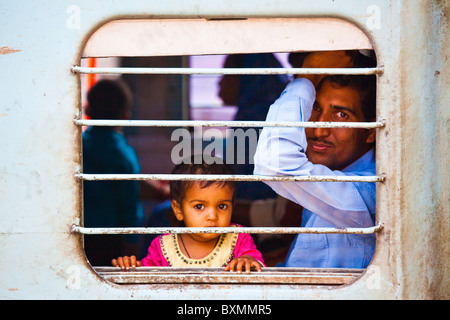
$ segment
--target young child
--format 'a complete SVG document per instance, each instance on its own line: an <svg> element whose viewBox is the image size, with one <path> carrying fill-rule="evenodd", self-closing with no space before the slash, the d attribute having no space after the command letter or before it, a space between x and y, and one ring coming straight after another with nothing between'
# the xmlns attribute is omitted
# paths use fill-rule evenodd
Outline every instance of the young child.
<svg viewBox="0 0 450 320"><path fill-rule="evenodd" d="M137 261L135 257L121 257L112 260L112 264L128 270L137 266L205 267L225 267L225 270L233 272L235 268L239 274L244 269L249 274L252 267L261 272L261 266L265 266L262 255L257 249L251 236L247 234L226 233L222 234L212 233L187 233L185 234L168 234L157 237L152 242L148 250L148 255L141 261ZM228 227L240 226L235 224L230 224L233 206L236 182L232 181L170 181L171 204L175 215L179 221L183 221L186 227ZM177 165L171 173L176 174L233 174L232 170L226 165L202 161L202 164L195 164L193 156L190 163Z"/></svg>

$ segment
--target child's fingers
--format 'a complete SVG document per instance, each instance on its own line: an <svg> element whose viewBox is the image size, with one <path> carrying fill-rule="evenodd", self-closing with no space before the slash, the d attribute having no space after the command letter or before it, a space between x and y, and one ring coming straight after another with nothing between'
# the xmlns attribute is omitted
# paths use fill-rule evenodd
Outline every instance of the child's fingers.
<svg viewBox="0 0 450 320"><path fill-rule="evenodd" d="M137 264L136 262L136 258L134 255L130 257L130 263L132 268L135 268Z"/></svg>
<svg viewBox="0 0 450 320"><path fill-rule="evenodd" d="M124 262L122 257L118 257L117 262L118 266L122 269L124 269Z"/></svg>
<svg viewBox="0 0 450 320"><path fill-rule="evenodd" d="M123 257L118 257L117 262L118 266L123 270L128 270L130 267L130 263L128 255Z"/></svg>
<svg viewBox="0 0 450 320"><path fill-rule="evenodd" d="M238 273L243 273L241 272L245 270L246 275L247 274L250 274L251 268L251 262L247 261L249 260L244 260L239 268Z"/></svg>
<svg viewBox="0 0 450 320"><path fill-rule="evenodd" d="M261 264L259 262L255 261L253 261L252 264L253 268L254 266L258 272L261 272L262 271L261 266Z"/></svg>
<svg viewBox="0 0 450 320"><path fill-rule="evenodd" d="M240 259L242 260L238 260L236 267L236 271L239 273L243 273L242 272L243 267L247 268L247 261L244 259ZM250 267L248 267L249 269L250 271ZM248 272L246 271L248 274L249 272L248 270Z"/></svg>
<svg viewBox="0 0 450 320"><path fill-rule="evenodd" d="M128 256L124 256L123 259L124 266L126 270L129 270L130 268L130 258Z"/></svg>
<svg viewBox="0 0 450 320"><path fill-rule="evenodd" d="M128 270L131 268L130 267L134 269L136 267L140 267L141 265L141 261L138 261L135 256L129 256L131 257L125 256L123 257L119 257L116 259L112 259L111 262L113 266L119 267L123 270Z"/></svg>
<svg viewBox="0 0 450 320"><path fill-rule="evenodd" d="M225 267L225 271L229 271L233 272L235 266L237 262L237 261L238 260L234 259Z"/></svg>
<svg viewBox="0 0 450 320"><path fill-rule="evenodd" d="M244 258L233 259L225 268L225 271L229 271L233 272L235 267L238 273L242 273L243 268L244 269L246 274L250 273L253 266L258 272L261 272L261 264L257 261Z"/></svg>
<svg viewBox="0 0 450 320"><path fill-rule="evenodd" d="M246 274L250 274L252 266L256 266L255 261L253 261L245 260L245 270Z"/></svg>

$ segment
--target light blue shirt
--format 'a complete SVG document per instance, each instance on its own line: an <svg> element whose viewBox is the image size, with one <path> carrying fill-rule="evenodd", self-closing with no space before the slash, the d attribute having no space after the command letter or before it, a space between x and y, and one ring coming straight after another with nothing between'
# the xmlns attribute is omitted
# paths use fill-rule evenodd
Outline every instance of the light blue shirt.
<svg viewBox="0 0 450 320"><path fill-rule="evenodd" d="M280 195L303 206L302 227L325 227L340 228L353 227L357 228L373 226L375 221L375 183L356 182L278 182L266 181ZM265 127L260 136L255 156L255 174L271 176L276 175L338 175L342 176L347 175L375 175L375 154L373 149L342 171L332 170L325 166L311 163L307 158L305 152L307 145L304 128ZM299 234L292 244L284 265L288 267L349 268L365 268L370 263L375 247L375 235L335 234ZM266 121L306 121L310 118L313 104L315 100L315 88L308 79L299 78L290 83L269 110Z"/></svg>

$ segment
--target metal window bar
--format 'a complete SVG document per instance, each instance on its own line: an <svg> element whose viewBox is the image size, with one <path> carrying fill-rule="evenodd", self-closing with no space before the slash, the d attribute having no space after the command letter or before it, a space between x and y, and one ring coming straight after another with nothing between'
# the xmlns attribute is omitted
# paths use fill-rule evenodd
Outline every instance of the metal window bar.
<svg viewBox="0 0 450 320"><path fill-rule="evenodd" d="M251 175L237 175L189 174L92 174L78 173L74 176L80 180L91 181L133 180L162 180L169 181L174 180L197 181L280 181L284 182L291 181L330 182L383 182L385 178L382 176L324 176L273 176Z"/></svg>
<svg viewBox="0 0 450 320"><path fill-rule="evenodd" d="M174 233L178 234L195 233L239 233L262 234L297 234L301 233L324 234L372 234L381 231L383 227L382 223L375 226L363 228L319 228L297 227L228 227L224 228L214 227L176 227L172 228L164 227L123 227L103 228L99 227L93 228L82 227L77 225L72 225L71 230L73 232L92 235L117 234L161 234Z"/></svg>
<svg viewBox="0 0 450 320"><path fill-rule="evenodd" d="M355 75L369 75L382 74L384 69L378 67L374 68L155 68L135 67L131 68L127 67L113 67L105 68L99 67L95 68L91 67L72 66L70 70L74 73L89 74L173 74L220 75L254 75L295 74L299 75L316 74L326 74Z"/></svg>
<svg viewBox="0 0 450 320"><path fill-rule="evenodd" d="M220 75L229 74L246 75L295 74L299 75L316 74L367 75L379 75L383 73L383 68L124 68L120 67L106 68L95 68L72 66L70 70L74 73L87 74L181 74ZM75 119L74 123L78 126L112 126L167 127L229 127L233 126L246 127L262 127L266 126L277 127L338 128L363 128L367 129L384 127L385 123L383 119L373 122L354 122L350 123L336 122L284 122L280 123L260 121L177 121L168 120L164 121L156 120L89 120ZM261 234L265 233L296 234L302 233L370 234L378 232L383 229L382 223L372 227L362 228L307 228L303 227L273 228L242 227L238 228L133 228L89 228L73 225L70 231L83 234L153 234L176 233L254 233ZM208 180L259 181L298 181L361 182L384 182L384 176L270 176L242 175L182 175L160 174L88 174L78 173L74 176L80 180L90 181L99 180L179 180L202 181Z"/></svg>
<svg viewBox="0 0 450 320"><path fill-rule="evenodd" d="M384 127L385 123L384 119L379 119L375 122L295 122L291 121L279 122L253 121L219 121L197 120L103 120L99 119L95 120L79 119L75 119L74 123L79 126L113 126L136 127L293 127L316 128L361 128L368 129Z"/></svg>

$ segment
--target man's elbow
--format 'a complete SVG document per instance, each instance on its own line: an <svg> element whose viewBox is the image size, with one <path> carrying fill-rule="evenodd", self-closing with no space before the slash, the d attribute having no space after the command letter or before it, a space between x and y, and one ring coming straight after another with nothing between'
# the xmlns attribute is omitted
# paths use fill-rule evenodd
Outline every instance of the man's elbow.
<svg viewBox="0 0 450 320"><path fill-rule="evenodd" d="M275 165L274 164L273 158L259 153L256 153L254 159L254 173L255 175L259 175L272 176L280 174L280 170L279 166Z"/></svg>

